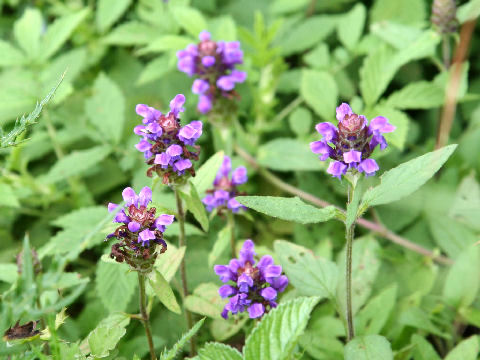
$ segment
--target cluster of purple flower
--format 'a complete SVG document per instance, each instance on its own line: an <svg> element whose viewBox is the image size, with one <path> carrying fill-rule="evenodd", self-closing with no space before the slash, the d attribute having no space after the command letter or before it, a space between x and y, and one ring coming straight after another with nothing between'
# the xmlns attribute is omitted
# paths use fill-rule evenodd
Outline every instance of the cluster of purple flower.
<svg viewBox="0 0 480 360"><path fill-rule="evenodd" d="M316 125L316 130L323 136L322 140L310 143L310 147L313 153L320 154L320 160L325 161L328 157L336 161L331 162L327 170L332 176L340 178L350 169L354 169L359 172L363 172L368 176L372 176L379 168L375 160L368 158L378 144L383 151L387 146L386 141L382 134L395 131L395 126L391 125L385 117L379 116L373 118L368 126L366 116L355 114L347 103L342 103L336 110L336 117L339 122L337 129L332 123L326 122L320 123Z"/></svg>
<svg viewBox="0 0 480 360"><path fill-rule="evenodd" d="M108 235L107 240L114 237L122 242L113 245L111 256L119 262L127 261L131 261L130 251L144 259L149 259L156 247L152 245L158 244L162 246L162 253L166 251L167 245L163 238L163 233L166 229L166 226L171 224L174 219L174 215L163 214L156 217L156 210L153 206L148 210L148 205L152 199L152 190L148 187L144 187L137 195L132 188L128 187L123 190L122 195L125 202L125 209L118 210L119 205L112 203L108 203L108 212L117 212L113 222L123 224L116 229L114 233Z"/></svg>
<svg viewBox="0 0 480 360"><path fill-rule="evenodd" d="M185 96L179 93L170 103L170 111L165 116L158 110L143 104L136 105L136 111L138 115L143 116L143 125L139 125L134 128L134 133L143 137L136 146L139 151L143 152L148 164L153 166L147 172L147 176L152 176L152 172L156 172L159 176L163 178L163 183L168 184L174 182L176 178L182 177L187 169L193 177L195 175L191 160L197 160L199 148L195 146L195 143L202 133L202 121L193 121L189 124L181 127L179 117L179 113L184 111ZM192 146L198 151L190 151L186 146Z"/></svg>
<svg viewBox="0 0 480 360"><path fill-rule="evenodd" d="M210 32L204 31L199 34L200 44L189 44L186 49L182 50L177 53L178 60L178 69L190 76L196 75L198 77L193 83L192 88L192 92L199 95L199 100L197 108L201 113L208 113L212 108L216 100L221 96L225 98L231 98L235 96L234 90L235 84L244 82L246 78L246 73L235 69L235 65L243 63L243 54L238 41L227 42L223 41L216 42L211 40Z"/></svg>
<svg viewBox="0 0 480 360"><path fill-rule="evenodd" d="M230 180L231 164L231 157L225 156L222 164L218 171L215 179L213 183L215 189L207 190L207 195L202 200L208 211L212 211L216 207L220 214L223 210L228 209L235 213L242 209L246 209L246 207L239 203L234 197L241 194L237 191L237 186L243 184L247 181L247 169L243 166L238 167L232 172Z"/></svg>
<svg viewBox="0 0 480 360"><path fill-rule="evenodd" d="M263 256L256 265L255 259L254 244L252 240L245 240L238 259L232 259L228 265L215 265L214 270L222 282L226 283L232 281L235 285L226 284L220 287L219 293L222 298L230 297L221 314L226 320L228 317L228 313L236 314L247 310L250 318L260 318L264 313L277 306L276 299L279 292L283 292L288 284L288 278L282 274L282 267L274 264L273 258L268 255Z"/></svg>

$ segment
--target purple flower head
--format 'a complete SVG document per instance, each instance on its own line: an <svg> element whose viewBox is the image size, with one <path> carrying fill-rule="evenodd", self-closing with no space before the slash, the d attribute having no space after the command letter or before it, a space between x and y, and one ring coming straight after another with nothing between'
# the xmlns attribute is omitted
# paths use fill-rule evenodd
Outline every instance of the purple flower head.
<svg viewBox="0 0 480 360"><path fill-rule="evenodd" d="M137 105L137 113L143 116L145 125L139 125L134 128L134 133L142 137L140 141L135 146L139 151L144 153L147 164L151 165L146 174L151 177L155 173L162 178L163 183L168 184L172 184L183 183L186 179L186 175L195 176L192 160L198 160L199 147L194 144L202 134L202 121L193 121L187 125L181 128L179 117L180 113L184 111L185 96L181 94L177 94L170 102L170 111L165 115L155 109L142 104ZM196 86L201 89L205 84L200 82ZM193 147L193 151L188 147Z"/></svg>
<svg viewBox="0 0 480 360"><path fill-rule="evenodd" d="M222 98L230 99L234 99L237 95L234 90L237 83L243 83L246 79L246 73L235 69L236 65L243 63L243 53L240 47L240 43L236 41L230 42L220 41L216 42L211 39L211 34L207 31L202 31L199 35L199 44L190 44L183 50L177 52L178 63L177 64L178 69L190 76L196 77L192 86L192 92L199 95L199 101L197 107L200 113L207 113L211 111L217 101Z"/></svg>
<svg viewBox="0 0 480 360"><path fill-rule="evenodd" d="M222 298L230 298L221 314L226 320L229 313L235 314L241 312L247 311L250 318L258 318L271 309L277 306L277 301L278 293L283 292L288 284L288 278L282 274L282 267L274 264L273 258L268 255L263 256L256 265L255 257L254 244L252 240L245 240L238 259L232 259L228 265L215 265L213 269L223 283L230 283L220 286L219 293Z"/></svg>
<svg viewBox="0 0 480 360"><path fill-rule="evenodd" d="M230 157L225 156L223 162L218 171L215 179L213 183L213 189L207 190L207 195L202 200L206 207L207 211L212 212L216 207L220 213L224 211L229 210L234 213L247 208L241 204L234 198L240 194L237 189L237 186L244 184L248 179L246 167L241 166L232 171Z"/></svg>
<svg viewBox="0 0 480 360"><path fill-rule="evenodd" d="M112 246L111 257L116 259L119 263L125 261L132 266L138 261L134 258L141 258L145 260L156 257L155 247L156 243L162 247L160 253L165 252L167 247L165 240L163 238L163 233L168 225L172 223L174 219L174 215L163 214L156 217L156 207L148 207L152 200L152 190L148 187L144 187L137 195L132 188L128 187L122 191L122 196L126 206L122 210L117 204L111 203L108 204L108 212L117 212L113 221L122 225L118 227L114 233L108 235L106 239L115 238L120 241Z"/></svg>
<svg viewBox="0 0 480 360"><path fill-rule="evenodd" d="M389 123L385 117L379 116L371 120L369 125L366 116L355 114L347 103L342 103L336 110L336 117L339 122L338 127L328 122L319 123L315 127L318 133L322 136L321 140L309 143L312 152L320 155L319 160L324 161L329 158L333 160L327 168L327 172L333 176L339 179L349 171L358 172L363 172L368 176L374 175L379 168L375 160L368 158L379 144L382 151L388 146L386 140L382 134L395 131L395 126Z"/></svg>

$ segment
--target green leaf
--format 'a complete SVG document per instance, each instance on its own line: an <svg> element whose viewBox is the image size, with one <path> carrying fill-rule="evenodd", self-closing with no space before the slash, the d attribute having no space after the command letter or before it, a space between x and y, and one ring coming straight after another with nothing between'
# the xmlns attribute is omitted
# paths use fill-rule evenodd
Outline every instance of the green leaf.
<svg viewBox="0 0 480 360"><path fill-rule="evenodd" d="M135 291L137 280L136 274L128 271L128 267L123 264L106 263L102 261L97 264L96 273L96 293L105 307L109 312L120 311L125 311Z"/></svg>
<svg viewBox="0 0 480 360"><path fill-rule="evenodd" d="M365 23L366 17L366 9L364 5L358 2L348 13L342 16L340 20L337 24L337 28L338 36L340 41L346 48L351 50L356 46L360 39L362 34Z"/></svg>
<svg viewBox="0 0 480 360"><path fill-rule="evenodd" d="M93 357L98 358L107 357L110 353L110 351L114 349L120 340L126 333L126 327L129 323L129 316L122 314L113 314L101 321L97 327L89 334L86 340L89 348L89 351Z"/></svg>
<svg viewBox="0 0 480 360"><path fill-rule="evenodd" d="M154 265L156 269L160 272L167 282L171 281L175 275L180 265L185 253L186 247L184 246L177 248L170 244L168 244L168 254L163 256L162 255L158 256Z"/></svg>
<svg viewBox="0 0 480 360"><path fill-rule="evenodd" d="M203 324L205 320L205 318L203 318L194 325L188 332L184 334L180 340L167 352L164 351L160 356L160 360L173 360L176 356L177 354L185 345L198 331Z"/></svg>
<svg viewBox="0 0 480 360"><path fill-rule="evenodd" d="M221 39L224 41L233 41L237 40L237 34L236 25L234 19L230 16L224 16L209 20L209 25L212 30L212 39Z"/></svg>
<svg viewBox="0 0 480 360"><path fill-rule="evenodd" d="M471 0L461 6L458 7L457 12L457 17L458 21L462 24L470 20L472 20L476 18L480 15L480 0Z"/></svg>
<svg viewBox="0 0 480 360"><path fill-rule="evenodd" d="M142 85L159 79L173 69L171 58L168 54L164 54L149 62L141 72L137 81L137 85Z"/></svg>
<svg viewBox="0 0 480 360"><path fill-rule="evenodd" d="M356 337L347 344L345 348L345 360L393 360L393 355L390 343L387 341L385 337L377 335L368 335L366 336Z"/></svg>
<svg viewBox="0 0 480 360"><path fill-rule="evenodd" d="M335 111L338 101L338 90L337 85L333 77L329 73L313 70L303 70L301 82L300 93L308 105L323 119L328 121L334 117Z"/></svg>
<svg viewBox="0 0 480 360"><path fill-rule="evenodd" d="M289 198L266 196L239 196L235 199L247 207L270 216L284 220L297 222L302 224L315 223L327 221L335 217L338 211L332 206L320 209L307 204L302 201L297 197Z"/></svg>
<svg viewBox="0 0 480 360"><path fill-rule="evenodd" d="M366 191L363 197L361 208L389 203L400 199L414 192L433 176L447 160L458 145L450 145L443 148L426 154L404 163L391 170L384 173L381 177L381 184Z"/></svg>
<svg viewBox="0 0 480 360"><path fill-rule="evenodd" d="M447 333L443 333L441 329L436 325L432 321L429 315L422 309L418 307L410 307L401 312L398 321L401 324L424 330L435 335L448 339L450 335Z"/></svg>
<svg viewBox="0 0 480 360"><path fill-rule="evenodd" d="M309 3L309 0L299 0L295 1L287 0L274 0L273 2L272 0L270 7L270 11L275 14L280 14L294 12L306 7Z"/></svg>
<svg viewBox="0 0 480 360"><path fill-rule="evenodd" d="M320 170L324 168L323 162L319 161L318 156L310 151L309 145L298 140L287 138L278 138L261 145L257 154L257 160L262 166L279 171L301 171Z"/></svg>
<svg viewBox="0 0 480 360"><path fill-rule="evenodd" d="M0 264L0 281L6 282L9 283L15 283L18 277L18 267L16 264L12 264L8 263L9 264Z"/></svg>
<svg viewBox="0 0 480 360"><path fill-rule="evenodd" d="M209 221L206 212L205 207L201 200L195 187L191 181L190 181L186 186L179 190L181 198L185 200L186 205L186 209L192 213L201 226L204 231L208 231L209 225Z"/></svg>
<svg viewBox="0 0 480 360"><path fill-rule="evenodd" d="M411 83L390 95L385 104L387 106L399 109L426 109L438 107L443 104L445 97L444 90L435 84L425 81L418 81L420 82Z"/></svg>
<svg viewBox="0 0 480 360"><path fill-rule="evenodd" d="M97 146L84 150L74 151L59 160L50 170L46 175L44 179L45 183L49 184L64 180L70 177L78 175L88 170L91 170L91 168L101 162L104 158L108 156L111 151L110 146Z"/></svg>
<svg viewBox="0 0 480 360"><path fill-rule="evenodd" d="M413 334L411 342L415 345L413 352L413 359L416 360L441 360L441 359L431 344L427 340L417 334Z"/></svg>
<svg viewBox="0 0 480 360"><path fill-rule="evenodd" d="M224 341L231 337L239 332L250 319L247 315L243 316L237 314L234 319L232 318L227 320L223 319L213 319L210 325L210 331L215 340L220 341Z"/></svg>
<svg viewBox="0 0 480 360"><path fill-rule="evenodd" d="M12 45L4 40L0 40L0 52L2 55L0 58L0 67L5 66L5 67L10 66L17 66L21 65L25 62L25 58L21 51L20 51Z"/></svg>
<svg viewBox="0 0 480 360"><path fill-rule="evenodd" d="M276 240L274 244L275 253L290 282L297 290L302 295L315 295L321 298L327 297L334 300L337 286L338 276L337 265L331 261L325 258L315 257L311 250L282 240Z"/></svg>
<svg viewBox="0 0 480 360"><path fill-rule="evenodd" d="M55 20L53 24L49 25L45 34L42 40L41 60L45 61L57 52L60 48L68 39L77 26L84 20L89 13L89 9L87 8L69 15L64 16Z"/></svg>
<svg viewBox="0 0 480 360"><path fill-rule="evenodd" d="M166 308L175 313L181 314L181 310L178 304L174 294L170 286L166 280L160 272L155 269L148 276L150 284L156 295Z"/></svg>
<svg viewBox="0 0 480 360"><path fill-rule="evenodd" d="M158 37L158 30L154 27L144 23L136 21L130 21L121 24L113 29L102 41L107 44L112 45L122 46L141 45L148 44L154 40Z"/></svg>
<svg viewBox="0 0 480 360"><path fill-rule="evenodd" d="M443 290L443 296L447 303L457 308L470 306L474 301L479 290L480 280L475 274L478 274L480 270L480 256L477 244L465 249L457 258L455 262L449 270Z"/></svg>
<svg viewBox="0 0 480 360"><path fill-rule="evenodd" d="M371 23L379 22L389 20L404 24L410 24L418 26L423 25L426 20L427 15L425 3L423 0L404 0L400 2L396 1L383 1L375 1L375 3L371 10L370 19Z"/></svg>
<svg viewBox="0 0 480 360"><path fill-rule="evenodd" d="M377 254L381 250L376 240L371 237L363 237L365 238L356 239L353 244L352 274L352 292L356 295L352 297L352 310L354 315L368 299L369 297L381 264ZM337 263L342 272L339 279L337 291L337 301L340 307L346 311L346 306L345 302L346 296L345 269L345 249L338 255Z"/></svg>
<svg viewBox="0 0 480 360"><path fill-rule="evenodd" d="M471 337L461 342L452 350L448 354L445 358L445 360L476 360L479 353L479 340L477 336L471 336Z"/></svg>
<svg viewBox="0 0 480 360"><path fill-rule="evenodd" d="M324 39L335 29L336 21L333 17L327 16L313 16L305 20L295 24L292 28L288 29L284 35L280 37L277 43L281 50L282 55L288 55L306 50Z"/></svg>
<svg viewBox="0 0 480 360"><path fill-rule="evenodd" d="M199 352L198 356L200 360L242 360L243 358L242 354L236 349L224 344L220 343L211 343L206 344Z"/></svg>
<svg viewBox="0 0 480 360"><path fill-rule="evenodd" d="M21 205L20 204L11 186L7 184L3 183L0 183L0 206L13 207L18 207Z"/></svg>
<svg viewBox="0 0 480 360"><path fill-rule="evenodd" d="M223 162L225 156L223 151L220 151L213 155L200 167L196 173L195 177L191 179L191 181L195 187L197 191L200 198L204 197L207 189L212 188L213 182L219 169Z"/></svg>
<svg viewBox="0 0 480 360"><path fill-rule="evenodd" d="M40 43L40 36L42 31L43 23L41 12L35 8L26 8L21 18L14 23L13 31L16 40L21 47L30 59L35 59L39 55Z"/></svg>
<svg viewBox="0 0 480 360"><path fill-rule="evenodd" d="M21 277L23 290L26 294L33 292L31 291L36 291L36 287L34 284L34 269L33 264L32 253L30 245L30 242L28 234L24 236L23 243L22 253L21 257L22 261L20 279Z"/></svg>
<svg viewBox="0 0 480 360"><path fill-rule="evenodd" d="M308 134L311 132L312 118L311 112L306 108L300 106L293 111L290 115L288 119L291 130L298 136L303 136Z"/></svg>
<svg viewBox="0 0 480 360"><path fill-rule="evenodd" d="M200 32L207 29L207 24L201 12L194 8L190 7L182 6L174 7L172 9L173 14L179 25L187 31L191 36L197 37Z"/></svg>
<svg viewBox="0 0 480 360"><path fill-rule="evenodd" d="M459 186L453 203L448 215L459 221L466 224L473 229L480 231L480 223L478 220L480 217L480 202L477 200L480 199L480 186L476 180L474 174L471 174L463 179Z"/></svg>
<svg viewBox="0 0 480 360"><path fill-rule="evenodd" d="M392 125L396 126L395 131L385 134L384 135L388 144L392 145L399 149L403 150L407 137L410 122L408 116L403 112L399 110L382 105L375 106L371 111L364 112L371 118L380 115L386 117Z"/></svg>
<svg viewBox="0 0 480 360"><path fill-rule="evenodd" d="M122 133L125 120L125 98L120 89L107 75L101 72L96 79L93 88L93 94L85 103L85 112L93 126L95 126L105 138L110 139L114 144L118 144L121 138Z"/></svg>
<svg viewBox="0 0 480 360"><path fill-rule="evenodd" d="M243 350L245 360L267 359L272 360L291 359L292 354L300 336L303 332L309 319L312 310L319 300L317 296L316 297L300 298L281 304L263 317L261 321L250 334L246 340Z"/></svg>
<svg viewBox="0 0 480 360"><path fill-rule="evenodd" d="M226 300L222 299L219 294L218 291L219 286L213 283L203 283L197 287L194 291L192 295L187 296L184 301L184 306L192 312L203 315L213 318L220 319L224 319L221 317L221 313L226 303Z"/></svg>
<svg viewBox="0 0 480 360"><path fill-rule="evenodd" d="M387 321L395 305L398 285L394 284L385 289L367 303L366 306L359 311L355 318L355 325L358 335L371 335L380 333Z"/></svg>
<svg viewBox="0 0 480 360"><path fill-rule="evenodd" d="M138 51L138 55L143 55L151 53L163 52L172 50L175 51L181 50L196 40L194 40L190 37L174 35L164 35L148 43L148 45Z"/></svg>
<svg viewBox="0 0 480 360"><path fill-rule="evenodd" d="M229 246L232 232L233 229L228 225L218 232L217 238L211 251L208 256L208 263L209 267L213 267L214 263Z"/></svg>
<svg viewBox="0 0 480 360"><path fill-rule="evenodd" d="M97 0L97 4L96 19L97 28L102 32L106 30L114 23L118 20L131 4L131 0Z"/></svg>

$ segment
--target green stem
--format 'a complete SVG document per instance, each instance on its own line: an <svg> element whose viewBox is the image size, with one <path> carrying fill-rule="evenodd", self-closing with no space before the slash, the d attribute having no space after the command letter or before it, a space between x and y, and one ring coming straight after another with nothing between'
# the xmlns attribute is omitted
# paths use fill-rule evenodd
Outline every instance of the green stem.
<svg viewBox="0 0 480 360"><path fill-rule="evenodd" d="M177 208L177 218L179 225L179 247L186 246L185 225L185 214L180 196L178 190L174 188L175 195ZM180 269L182 285L183 296L184 300L188 294L187 277L186 273L185 257L181 260ZM184 310L188 328L190 329L193 327L193 323L192 314L184 306ZM196 337L192 337L190 343L190 355L191 357L195 356L196 352Z"/></svg>
<svg viewBox="0 0 480 360"><path fill-rule="evenodd" d="M353 241L354 237L355 221L351 225L346 225L346 310L347 332L347 342L351 341L355 337L354 330L353 320L352 301L352 263ZM348 188L348 203L352 202L355 189L353 186L349 185Z"/></svg>
<svg viewBox="0 0 480 360"><path fill-rule="evenodd" d="M155 350L154 348L152 336L150 326L149 320L149 316L146 309L146 298L145 283L145 279L144 275L137 271L139 284L140 304L140 311L148 342L151 358L151 360L156 360Z"/></svg>
<svg viewBox="0 0 480 360"><path fill-rule="evenodd" d="M232 258L236 258L236 254L235 235L235 221L234 216L232 212L227 210L227 215L228 225L230 229L230 238L231 252Z"/></svg>
<svg viewBox="0 0 480 360"><path fill-rule="evenodd" d="M446 35L443 35L442 43L443 63L446 71L450 68L451 60L451 52L449 34L444 34Z"/></svg>

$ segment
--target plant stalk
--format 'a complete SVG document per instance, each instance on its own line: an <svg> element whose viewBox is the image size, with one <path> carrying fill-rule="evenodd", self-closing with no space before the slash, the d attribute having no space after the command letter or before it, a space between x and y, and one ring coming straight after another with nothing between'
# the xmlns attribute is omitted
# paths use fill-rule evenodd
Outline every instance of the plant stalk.
<svg viewBox="0 0 480 360"><path fill-rule="evenodd" d="M230 236L231 254L232 258L236 258L236 253L235 234L235 221L234 216L232 212L227 210L227 216L228 226L230 229Z"/></svg>
<svg viewBox="0 0 480 360"><path fill-rule="evenodd" d="M147 312L146 305L145 279L144 275L137 271L139 284L140 304L140 311L148 342L151 358L151 360L156 360L155 350L154 348L150 325L149 320L149 316Z"/></svg>
<svg viewBox="0 0 480 360"><path fill-rule="evenodd" d="M346 309L347 331L347 342L351 341L355 337L354 330L353 320L352 301L352 261L353 243L354 237L355 221L350 225L346 224L346 289ZM349 184L348 189L348 205L352 202L355 189L355 187Z"/></svg>
<svg viewBox="0 0 480 360"><path fill-rule="evenodd" d="M179 247L186 246L185 225L185 213L183 208L182 201L179 194L178 189L174 188L175 195L177 208L177 218L179 225L179 241L178 243ZM180 269L182 286L183 300L188 295L187 276L186 272L185 257L181 260ZM184 310L188 328L190 330L193 326L193 321L191 312L184 307ZM195 356L196 352L196 338L195 336L191 338L190 345L190 355L191 357Z"/></svg>

